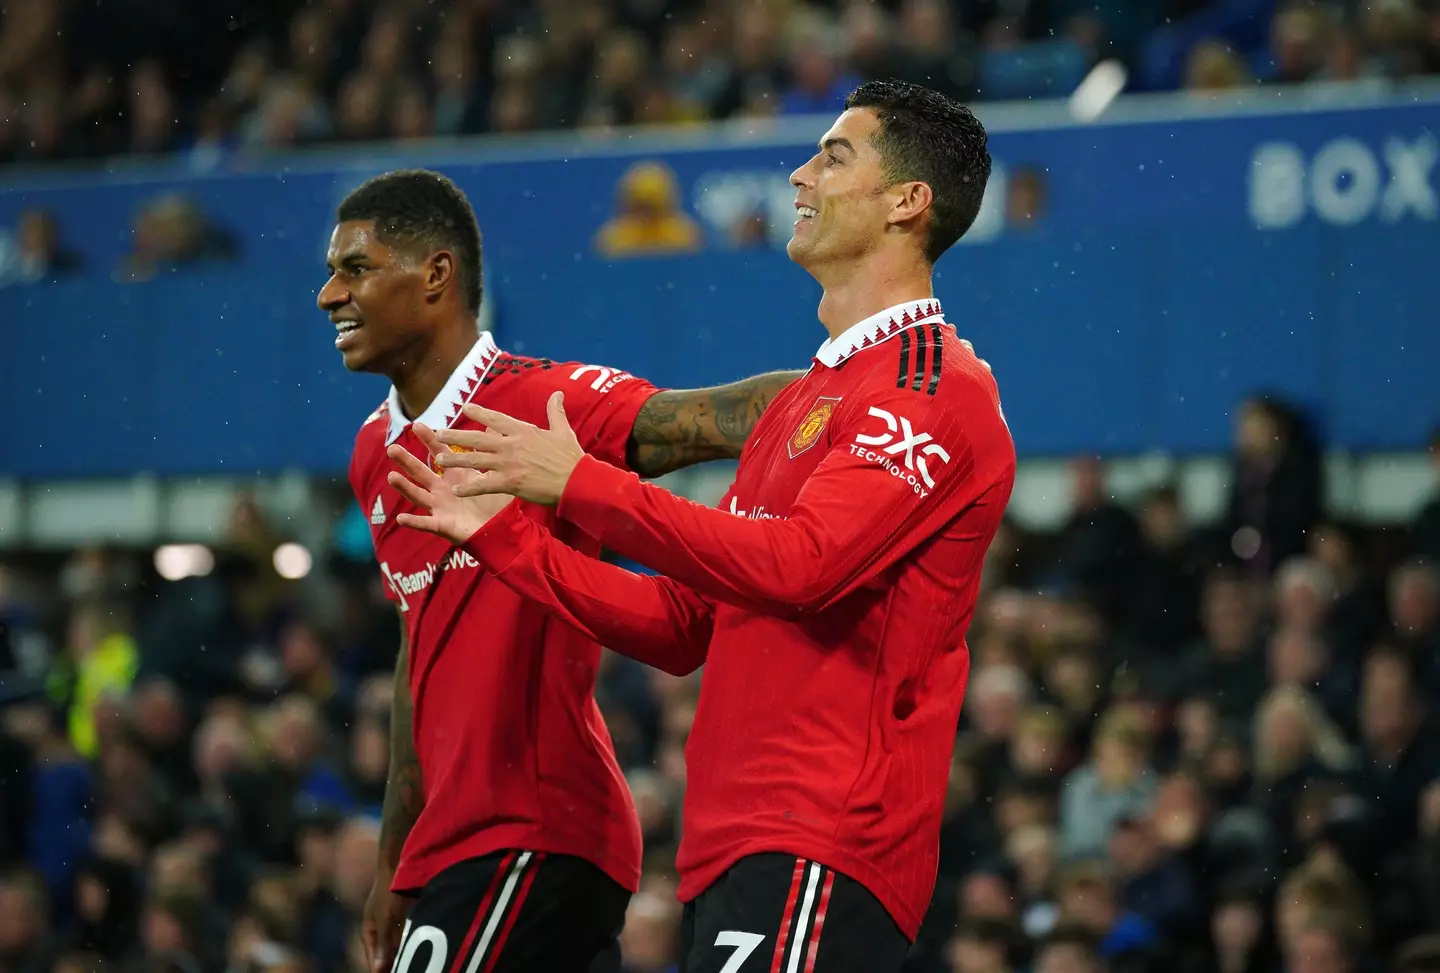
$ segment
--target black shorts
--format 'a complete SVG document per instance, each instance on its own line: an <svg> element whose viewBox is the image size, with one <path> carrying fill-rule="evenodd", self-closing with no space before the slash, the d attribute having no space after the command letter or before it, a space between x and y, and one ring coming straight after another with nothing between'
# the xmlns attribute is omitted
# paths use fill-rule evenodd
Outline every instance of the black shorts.
<svg viewBox="0 0 1440 973"><path fill-rule="evenodd" d="M680 973L891 973L900 969L911 945L879 901L859 883L822 865L781 854L762 854L741 859L683 910Z"/></svg>
<svg viewBox="0 0 1440 973"><path fill-rule="evenodd" d="M522 851L509 851L459 862L440 873L422 889L408 917L393 973L619 973L620 963L618 940L631 894L588 861L575 857Z"/></svg>

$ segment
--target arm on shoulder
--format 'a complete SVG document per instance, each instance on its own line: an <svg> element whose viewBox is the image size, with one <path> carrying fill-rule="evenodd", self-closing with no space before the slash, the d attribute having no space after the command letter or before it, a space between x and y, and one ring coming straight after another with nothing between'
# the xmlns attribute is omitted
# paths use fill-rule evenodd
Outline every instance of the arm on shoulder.
<svg viewBox="0 0 1440 973"><path fill-rule="evenodd" d="M690 390L659 391L645 402L636 418L627 448L627 460L630 468L644 477L654 477L705 461L738 457L761 414L782 390L803 375L804 371L787 371L763 374L722 386Z"/></svg>

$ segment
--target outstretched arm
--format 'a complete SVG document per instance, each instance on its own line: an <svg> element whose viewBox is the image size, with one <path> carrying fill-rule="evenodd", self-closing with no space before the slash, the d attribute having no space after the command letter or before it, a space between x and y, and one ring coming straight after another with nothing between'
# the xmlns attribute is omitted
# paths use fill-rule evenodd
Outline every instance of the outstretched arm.
<svg viewBox="0 0 1440 973"><path fill-rule="evenodd" d="M397 443L388 450L398 469L388 475L389 482L407 499L429 513L396 515L400 525L434 533L462 546L492 575L521 596L547 607L579 632L639 661L680 676L703 665L713 627L713 605L693 591L669 579L640 575L588 557L560 542L505 497L456 497L452 486L478 476L467 471L449 471L443 476ZM434 457L447 452L427 426L416 424L414 432Z"/></svg>
<svg viewBox="0 0 1440 973"><path fill-rule="evenodd" d="M705 461L738 457L757 420L778 393L805 373L799 370L764 374L723 386L691 390L670 390L656 393L645 402L636 418L627 447L627 465L642 476L654 477Z"/></svg>
<svg viewBox="0 0 1440 973"><path fill-rule="evenodd" d="M461 545L495 577L522 597L547 607L582 634L633 659L675 675L686 675L703 665L713 629L713 604L692 590L668 578L643 575L583 555L564 544L511 503Z"/></svg>
<svg viewBox="0 0 1440 973"><path fill-rule="evenodd" d="M453 488L461 497L504 492L538 503L560 503L560 514L611 549L645 563L711 598L773 614L790 615L819 610L874 578L973 503L1003 508L1008 498L1014 453L994 396L952 403L900 386L872 391L867 413L854 404L831 421L833 444L784 518L756 520L734 515L747 498L731 495L733 513L702 507L585 455L566 419L560 394L551 397L548 430L470 404L465 415L488 427L482 432L445 430L438 441L473 451L438 456L441 467L484 471L481 476Z"/></svg>

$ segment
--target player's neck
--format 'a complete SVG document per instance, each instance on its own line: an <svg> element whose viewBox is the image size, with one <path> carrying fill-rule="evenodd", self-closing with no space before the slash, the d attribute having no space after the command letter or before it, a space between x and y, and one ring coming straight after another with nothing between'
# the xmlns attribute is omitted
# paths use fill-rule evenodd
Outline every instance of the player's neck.
<svg viewBox="0 0 1440 973"><path fill-rule="evenodd" d="M878 259L841 267L827 268L827 272L817 276L824 289L818 312L819 319L833 340L851 327L871 316L901 303L934 297L929 265L917 265L910 259L903 265Z"/></svg>
<svg viewBox="0 0 1440 973"><path fill-rule="evenodd" d="M412 420L422 414L436 398L480 337L472 322L469 328L442 329L436 333L434 340L399 365L390 376L406 418Z"/></svg>

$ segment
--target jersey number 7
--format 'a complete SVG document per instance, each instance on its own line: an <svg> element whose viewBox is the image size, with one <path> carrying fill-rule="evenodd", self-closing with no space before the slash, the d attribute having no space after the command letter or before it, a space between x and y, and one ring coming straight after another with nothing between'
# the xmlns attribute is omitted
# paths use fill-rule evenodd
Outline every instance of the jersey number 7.
<svg viewBox="0 0 1440 973"><path fill-rule="evenodd" d="M735 931L722 931L717 934L714 946L719 947L733 947L734 951L719 973L740 973L746 960L765 939L765 935Z"/></svg>

